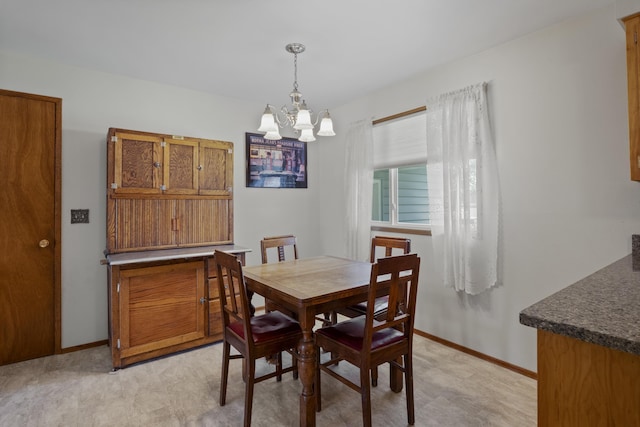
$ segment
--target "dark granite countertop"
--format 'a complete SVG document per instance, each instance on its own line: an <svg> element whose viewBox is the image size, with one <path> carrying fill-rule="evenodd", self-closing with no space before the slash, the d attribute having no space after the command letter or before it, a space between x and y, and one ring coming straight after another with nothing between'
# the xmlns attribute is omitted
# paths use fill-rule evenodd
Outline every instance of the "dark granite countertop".
<svg viewBox="0 0 640 427"><path fill-rule="evenodd" d="M532 327L579 339L587 342L630 353L640 355L640 272L633 269L632 255L628 255L612 264L523 310L520 314L520 323Z"/></svg>

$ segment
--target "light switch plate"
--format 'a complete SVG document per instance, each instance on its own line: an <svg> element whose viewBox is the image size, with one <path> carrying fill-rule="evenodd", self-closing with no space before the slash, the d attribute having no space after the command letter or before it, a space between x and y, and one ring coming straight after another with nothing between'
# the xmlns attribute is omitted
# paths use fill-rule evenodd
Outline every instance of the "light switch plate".
<svg viewBox="0 0 640 427"><path fill-rule="evenodd" d="M82 223L89 223L89 209L71 209L71 224Z"/></svg>

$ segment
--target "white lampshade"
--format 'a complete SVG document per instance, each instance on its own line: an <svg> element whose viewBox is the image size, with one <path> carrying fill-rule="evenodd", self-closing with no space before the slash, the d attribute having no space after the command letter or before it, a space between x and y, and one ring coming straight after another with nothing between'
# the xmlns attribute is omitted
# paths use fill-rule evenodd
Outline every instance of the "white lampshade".
<svg viewBox="0 0 640 427"><path fill-rule="evenodd" d="M278 131L277 126L275 122L274 116L267 108L263 114L261 120L261 124L257 131L266 132Z"/></svg>
<svg viewBox="0 0 640 427"><path fill-rule="evenodd" d="M321 121L320 128L317 134L320 136L335 136L335 133L333 129L333 125L332 120L327 113L326 117L324 117Z"/></svg>
<svg viewBox="0 0 640 427"><path fill-rule="evenodd" d="M313 129L313 125L311 122L311 118L309 110L305 108L299 110L296 116L296 122L294 126L293 126L295 130Z"/></svg>
<svg viewBox="0 0 640 427"><path fill-rule="evenodd" d="M269 140L278 140L282 139L282 137L279 133L278 129L277 128L274 130L269 131L264 135L264 139Z"/></svg>
<svg viewBox="0 0 640 427"><path fill-rule="evenodd" d="M316 140L316 139L313 134L313 130L312 128L310 129L302 129L301 132L300 137L297 139L300 141L307 142L311 142Z"/></svg>

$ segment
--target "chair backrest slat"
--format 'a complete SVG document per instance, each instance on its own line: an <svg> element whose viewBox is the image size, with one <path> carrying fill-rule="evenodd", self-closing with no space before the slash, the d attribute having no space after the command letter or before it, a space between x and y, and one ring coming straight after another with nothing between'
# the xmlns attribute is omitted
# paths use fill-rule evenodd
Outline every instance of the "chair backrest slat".
<svg viewBox="0 0 640 427"><path fill-rule="evenodd" d="M411 240L407 238L380 236L372 237L370 262L373 263L377 260L377 248L384 248L385 257L393 256L393 249L399 249L402 254L409 254L411 251Z"/></svg>
<svg viewBox="0 0 640 427"><path fill-rule="evenodd" d="M296 237L293 235L285 235L283 236L264 237L260 242L261 246L262 263L265 264L268 262L267 250L271 248L277 248L278 260L280 262L285 261L285 247L291 247L294 255L294 259L298 259L297 244Z"/></svg>
<svg viewBox="0 0 640 427"><path fill-rule="evenodd" d="M245 319L250 319L250 308L241 262L236 256L221 251L215 250L214 257L216 266L218 283L219 295L222 310L223 326L225 331L230 324L234 322L242 322L244 326L245 341L249 343L253 343L251 329Z"/></svg>
<svg viewBox="0 0 640 427"><path fill-rule="evenodd" d="M363 348L370 348L373 332L383 329L392 327L402 331L408 339L412 337L413 329L419 273L420 258L415 254L407 254L378 259L372 266L368 299L364 343ZM379 294L379 287L384 287L388 296L388 306L386 319L376 321L374 327L374 311L375 301Z"/></svg>

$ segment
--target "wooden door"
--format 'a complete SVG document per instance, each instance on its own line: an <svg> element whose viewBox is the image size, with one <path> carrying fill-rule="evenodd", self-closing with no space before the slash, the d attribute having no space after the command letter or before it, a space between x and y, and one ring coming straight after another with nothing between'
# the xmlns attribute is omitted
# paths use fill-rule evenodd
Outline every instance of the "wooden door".
<svg viewBox="0 0 640 427"><path fill-rule="evenodd" d="M204 195L212 195L231 196L233 183L233 146L231 143L222 141L201 141L199 152L199 194Z"/></svg>
<svg viewBox="0 0 640 427"><path fill-rule="evenodd" d="M0 365L31 359L60 352L60 213L61 127L62 99L0 90L0 182L2 186L0 193Z"/></svg>

